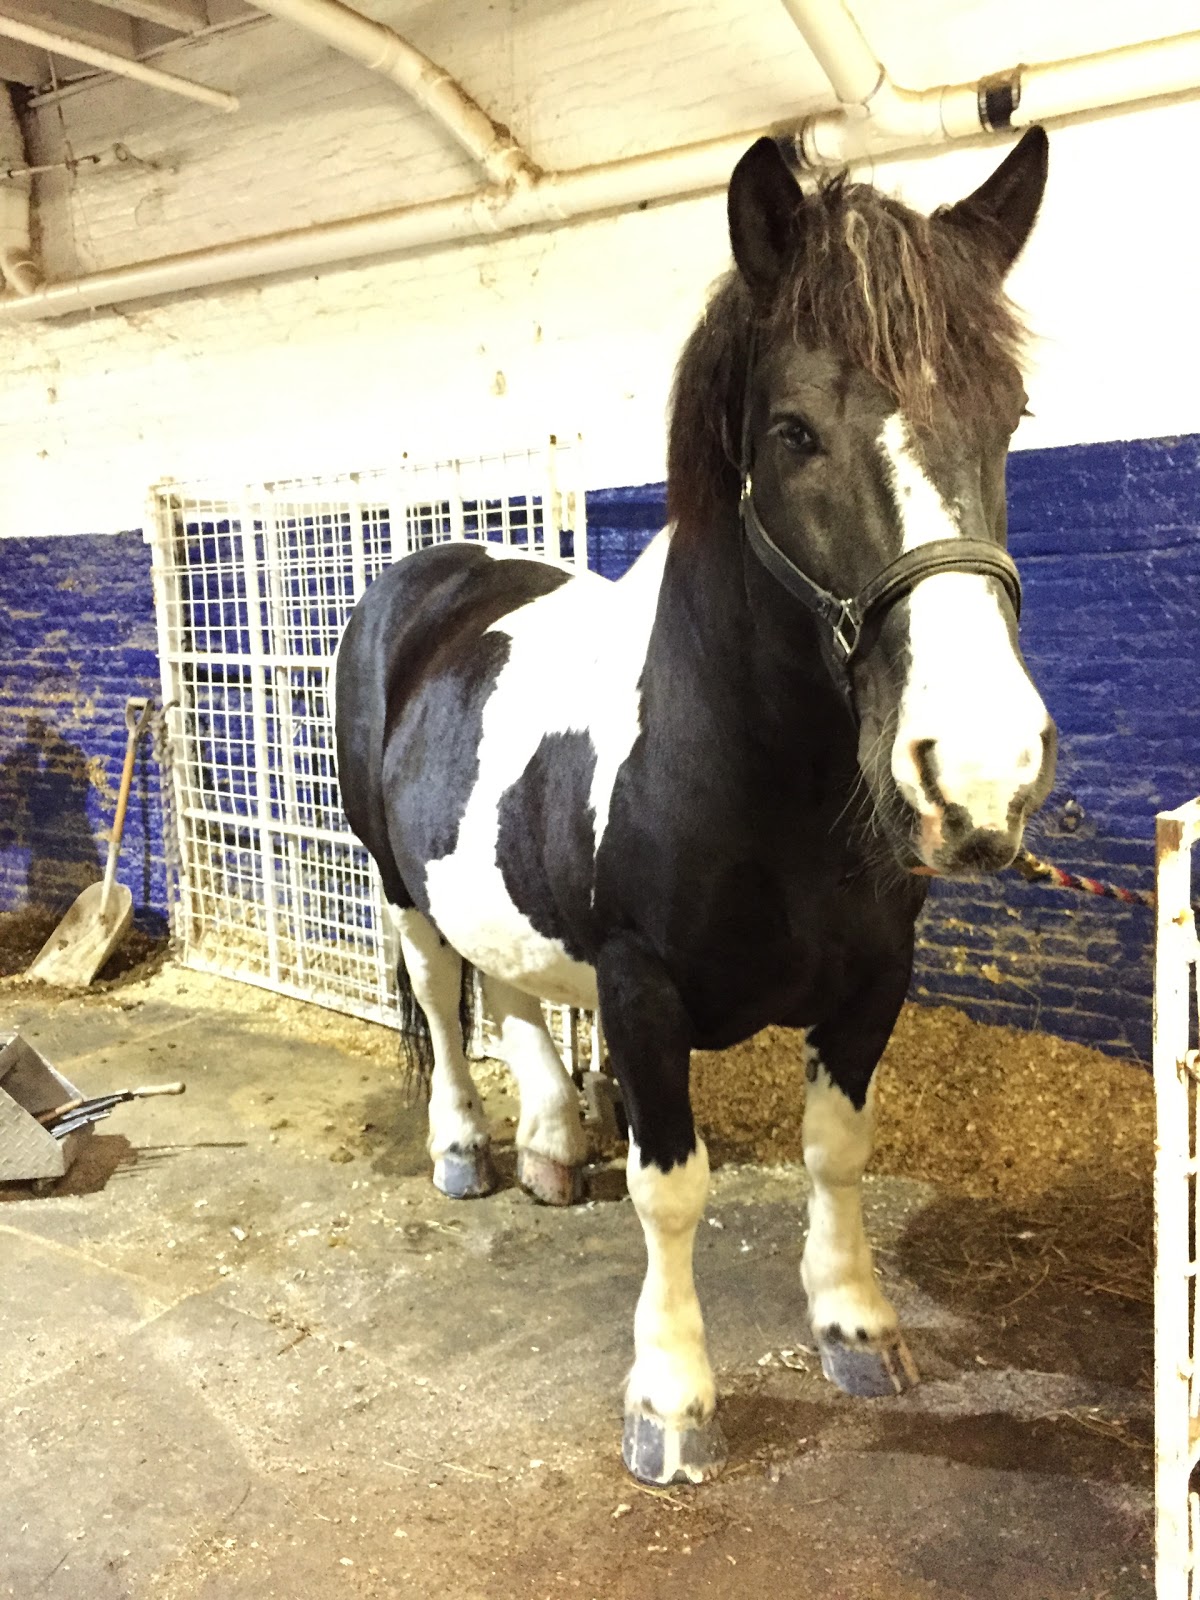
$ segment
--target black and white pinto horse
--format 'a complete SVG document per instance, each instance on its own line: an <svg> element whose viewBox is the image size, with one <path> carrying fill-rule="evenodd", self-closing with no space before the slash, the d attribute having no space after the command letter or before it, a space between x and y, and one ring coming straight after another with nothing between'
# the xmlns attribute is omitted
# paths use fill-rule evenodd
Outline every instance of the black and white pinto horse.
<svg viewBox="0 0 1200 1600"><path fill-rule="evenodd" d="M577 1095L543 1023L540 999L599 1010L630 1124L627 1181L648 1249L626 1396L625 1461L646 1482L712 1477L724 1458L692 1258L710 1172L689 1104L689 1052L726 1047L773 1023L806 1032L804 1151L812 1188L801 1275L826 1374L851 1393L897 1392L915 1377L864 1235L860 1190L873 1136L872 1077L909 986L915 922L932 872L956 878L1004 868L1053 780L1055 733L1017 647L1018 577L1005 551L1004 457L1026 402L1018 362L1023 334L1002 285L1034 222L1046 180L1046 136L1031 129L977 192L929 217L841 177L802 192L773 141L759 140L738 163L727 196L735 268L717 289L678 366L669 436L669 525L618 583L465 542L428 547L385 570L356 607L340 643L334 692L338 766L346 816L378 866L430 1047L429 1145L435 1185L455 1198L486 1193L495 1182L483 1109L465 1060L459 1008L463 962L475 966L520 1092L519 1179L540 1200L575 1199L585 1151Z"/></svg>

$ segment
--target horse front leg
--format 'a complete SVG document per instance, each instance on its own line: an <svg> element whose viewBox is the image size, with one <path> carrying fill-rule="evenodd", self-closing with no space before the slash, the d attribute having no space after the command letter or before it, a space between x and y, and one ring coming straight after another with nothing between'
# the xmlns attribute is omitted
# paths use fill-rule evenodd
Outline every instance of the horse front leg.
<svg viewBox="0 0 1200 1600"><path fill-rule="evenodd" d="M803 1131L804 1157L811 1183L808 1233L800 1271L825 1376L847 1393L862 1396L900 1394L918 1380L917 1371L900 1333L896 1311L879 1287L862 1215L862 1178L873 1149L875 1124L874 1070L900 1005L883 1005L887 1021L879 1021L879 999L873 995L831 1022L816 1026L808 1036L807 1088Z"/></svg>
<svg viewBox="0 0 1200 1600"><path fill-rule="evenodd" d="M634 1318L635 1359L626 1386L623 1458L633 1477L650 1484L708 1480L718 1474L728 1453L715 1414L715 1386L693 1274L694 1238L707 1196L709 1171L706 1148L695 1132L689 1097L690 1025L673 984L653 952L634 936L622 936L606 945L597 964L600 1005L613 1068L622 1090L630 1124L627 1184L646 1239L647 1270Z"/></svg>

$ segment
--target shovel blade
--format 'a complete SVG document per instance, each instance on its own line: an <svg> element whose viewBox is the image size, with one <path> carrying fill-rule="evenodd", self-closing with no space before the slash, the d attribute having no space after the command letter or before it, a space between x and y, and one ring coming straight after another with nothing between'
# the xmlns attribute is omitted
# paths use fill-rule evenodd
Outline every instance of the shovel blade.
<svg viewBox="0 0 1200 1600"><path fill-rule="evenodd" d="M26 976L60 987L87 987L122 940L132 920L133 912L132 894L126 886L114 882L107 907L102 913L103 884L96 882L81 893L60 922L29 968Z"/></svg>

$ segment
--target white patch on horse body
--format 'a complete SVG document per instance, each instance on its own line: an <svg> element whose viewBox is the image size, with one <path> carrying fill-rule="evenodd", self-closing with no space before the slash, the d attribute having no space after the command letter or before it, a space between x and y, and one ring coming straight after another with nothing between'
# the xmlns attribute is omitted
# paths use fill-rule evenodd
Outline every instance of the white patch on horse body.
<svg viewBox="0 0 1200 1600"><path fill-rule="evenodd" d="M500 1054L518 1081L520 1112L516 1135L516 1146L567 1166L581 1166L586 1158L587 1146L580 1119L578 1094L550 1036L539 1000L493 977L484 976L483 987L488 1007L500 1034Z"/></svg>
<svg viewBox="0 0 1200 1600"><path fill-rule="evenodd" d="M684 1429L710 1417L715 1407L715 1383L707 1352L702 1315L693 1280L694 1235L708 1194L709 1168L706 1146L700 1139L688 1160L665 1173L653 1165L643 1166L637 1144L630 1139L627 1167L627 1186L643 1228L647 1251L647 1272L634 1316L635 1359L626 1388L626 1412L655 1415L671 1429Z"/></svg>
<svg viewBox="0 0 1200 1600"><path fill-rule="evenodd" d="M1014 651L1002 602L987 577L961 572L941 572L919 581L908 597L911 660L892 750L892 773L900 791L919 816L937 818L941 810L925 792L916 756L919 747L933 741L938 786L946 803L965 807L975 827L1008 831L1010 806L1017 792L1036 778L1042 759L1042 736L1049 724L1046 708ZM890 472L906 553L932 541L962 536L958 518L926 474L912 449L908 425L898 412L886 420L878 443Z"/></svg>
<svg viewBox="0 0 1200 1600"><path fill-rule="evenodd" d="M458 953L442 942L437 931L420 911L385 905L386 913L399 938L405 967L415 997L425 1015L430 1031L434 1063L430 1088L428 1150L435 1162L449 1150L471 1150L489 1144L488 1124L463 1051L459 1011L462 962Z"/></svg>
<svg viewBox="0 0 1200 1600"><path fill-rule="evenodd" d="M499 806L503 793L519 780L546 734L583 732L589 735L597 758L590 793L597 847L605 829L615 779L640 730L640 681L661 582L667 539L662 533L622 579L615 583L585 572L503 617L490 629L510 638L509 656L483 709L477 780L468 799L453 853L427 864L426 882L433 918L451 944L476 967L524 991L555 1002L594 1009L597 1004L595 969L572 958L559 941L540 934L512 902L497 861Z"/></svg>
<svg viewBox="0 0 1200 1600"><path fill-rule="evenodd" d="M873 1083L861 1112L833 1081L811 1046L803 1128L804 1159L812 1183L808 1235L800 1268L812 1326L819 1336L836 1326L850 1342L862 1331L870 1341L880 1340L897 1328L896 1312L878 1288L862 1217L861 1180L873 1147L875 1116Z"/></svg>

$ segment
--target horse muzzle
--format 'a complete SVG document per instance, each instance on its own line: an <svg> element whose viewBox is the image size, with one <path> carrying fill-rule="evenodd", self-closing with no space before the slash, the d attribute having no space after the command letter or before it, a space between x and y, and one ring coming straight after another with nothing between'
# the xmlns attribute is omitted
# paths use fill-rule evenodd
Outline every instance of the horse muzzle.
<svg viewBox="0 0 1200 1600"><path fill-rule="evenodd" d="M921 854L936 875L951 877L972 877L998 872L1011 864L1020 849L1023 837L1024 815L1016 828L1004 829L972 826L968 813L957 807L950 807L935 831L931 828L927 837L924 825Z"/></svg>
<svg viewBox="0 0 1200 1600"><path fill-rule="evenodd" d="M1053 723L1048 720L1037 747L1032 746L1015 766L1013 779L972 784L962 802L951 799L935 776L936 758L932 747L917 752L914 763L920 775L920 791L916 808L912 844L922 866L937 874L952 877L973 877L998 872L1012 864L1022 846L1025 825L1030 815L1042 805L1052 786L1056 759L1056 737Z"/></svg>

